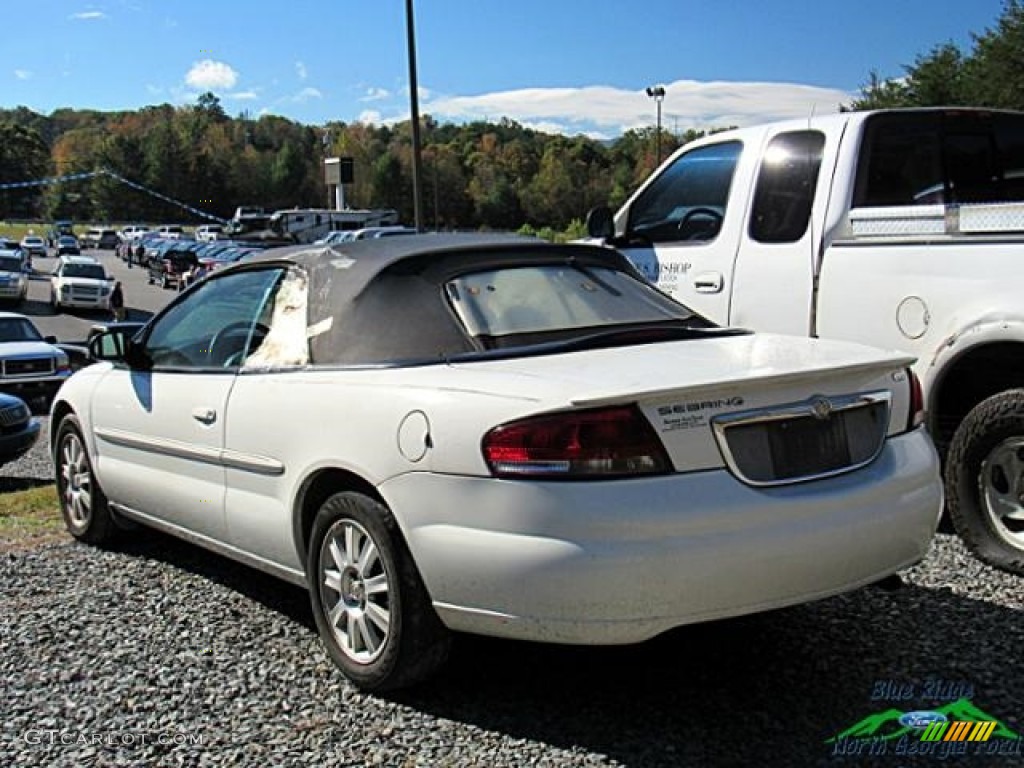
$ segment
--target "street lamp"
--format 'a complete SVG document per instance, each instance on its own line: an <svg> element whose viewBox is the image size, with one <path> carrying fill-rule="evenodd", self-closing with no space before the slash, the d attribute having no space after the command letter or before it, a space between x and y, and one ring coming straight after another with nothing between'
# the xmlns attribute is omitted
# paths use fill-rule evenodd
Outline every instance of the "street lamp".
<svg viewBox="0 0 1024 768"><path fill-rule="evenodd" d="M655 100L657 107L657 123L656 146L656 167L660 166L661 158L661 137L662 111L661 106L666 92L664 86L659 85L646 87L646 94Z"/></svg>
<svg viewBox="0 0 1024 768"><path fill-rule="evenodd" d="M413 186L415 227L417 231L423 231L420 184L422 169L417 80L413 6L413 0L406 0L407 37L410 89L411 121L413 149Z"/></svg>

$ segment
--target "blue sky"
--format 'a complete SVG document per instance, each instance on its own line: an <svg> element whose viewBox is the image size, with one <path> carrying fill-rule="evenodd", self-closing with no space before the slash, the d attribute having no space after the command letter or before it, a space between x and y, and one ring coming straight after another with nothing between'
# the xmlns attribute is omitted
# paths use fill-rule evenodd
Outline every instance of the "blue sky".
<svg viewBox="0 0 1024 768"><path fill-rule="evenodd" d="M897 76L918 56L949 40L969 51L972 35L996 26L1004 0L770 0L588 0L418 0L415 11L422 112L444 121L509 118L542 130L607 138L653 122L654 105L644 92L646 85L664 84L663 124L669 131L711 127L833 111L854 96L873 68L883 76ZM382 123L408 117L405 0L4 0L5 34L0 53L0 107L26 106L46 114L60 107L118 110L163 103L187 104L205 89L217 93L228 113L278 114L312 125L334 120Z"/></svg>

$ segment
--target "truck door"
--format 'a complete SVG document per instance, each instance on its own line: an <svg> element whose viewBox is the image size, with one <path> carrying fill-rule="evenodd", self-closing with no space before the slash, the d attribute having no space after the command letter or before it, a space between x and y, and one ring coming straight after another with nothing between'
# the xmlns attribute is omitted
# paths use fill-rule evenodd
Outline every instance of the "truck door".
<svg viewBox="0 0 1024 768"><path fill-rule="evenodd" d="M742 232L733 276L732 301L728 323L764 331L805 335L810 333L814 278L814 253L820 234L812 224L822 217L812 215L816 200L827 201L831 173L820 174L825 144L825 134L812 130L795 130L776 134L766 144L760 158L749 214ZM823 216L824 201L820 207Z"/></svg>
<svg viewBox="0 0 1024 768"><path fill-rule="evenodd" d="M721 324L728 323L733 265L744 220L746 194L753 174L758 146L745 146L744 141L733 138L716 141L706 141L681 151L634 195L616 216L617 245L652 282L688 307Z"/></svg>

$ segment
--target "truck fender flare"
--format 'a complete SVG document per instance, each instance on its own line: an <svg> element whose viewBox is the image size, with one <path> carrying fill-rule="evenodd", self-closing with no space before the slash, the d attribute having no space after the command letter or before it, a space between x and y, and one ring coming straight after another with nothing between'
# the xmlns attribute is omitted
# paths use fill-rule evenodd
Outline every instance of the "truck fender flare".
<svg viewBox="0 0 1024 768"><path fill-rule="evenodd" d="M947 374L963 356L981 347L997 343L1024 343L1024 317L1003 317L983 319L947 336L936 349L923 376L923 382L928 399L928 409L932 408L935 395L940 389Z"/></svg>

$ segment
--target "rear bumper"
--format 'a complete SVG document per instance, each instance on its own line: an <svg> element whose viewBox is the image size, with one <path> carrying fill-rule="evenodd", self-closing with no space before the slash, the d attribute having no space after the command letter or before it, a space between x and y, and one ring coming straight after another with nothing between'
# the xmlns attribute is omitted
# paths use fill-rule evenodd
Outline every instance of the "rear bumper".
<svg viewBox="0 0 1024 768"><path fill-rule="evenodd" d="M450 629L553 643L610 644L640 642L678 625L777 608L845 592L878 580L924 558L934 533L943 502L936 454L925 431L921 430L888 441L877 461L845 476L790 486L762 489L744 486L723 470L623 481L564 483L524 482L412 473L385 483L380 490L396 514L440 617Z"/></svg>

